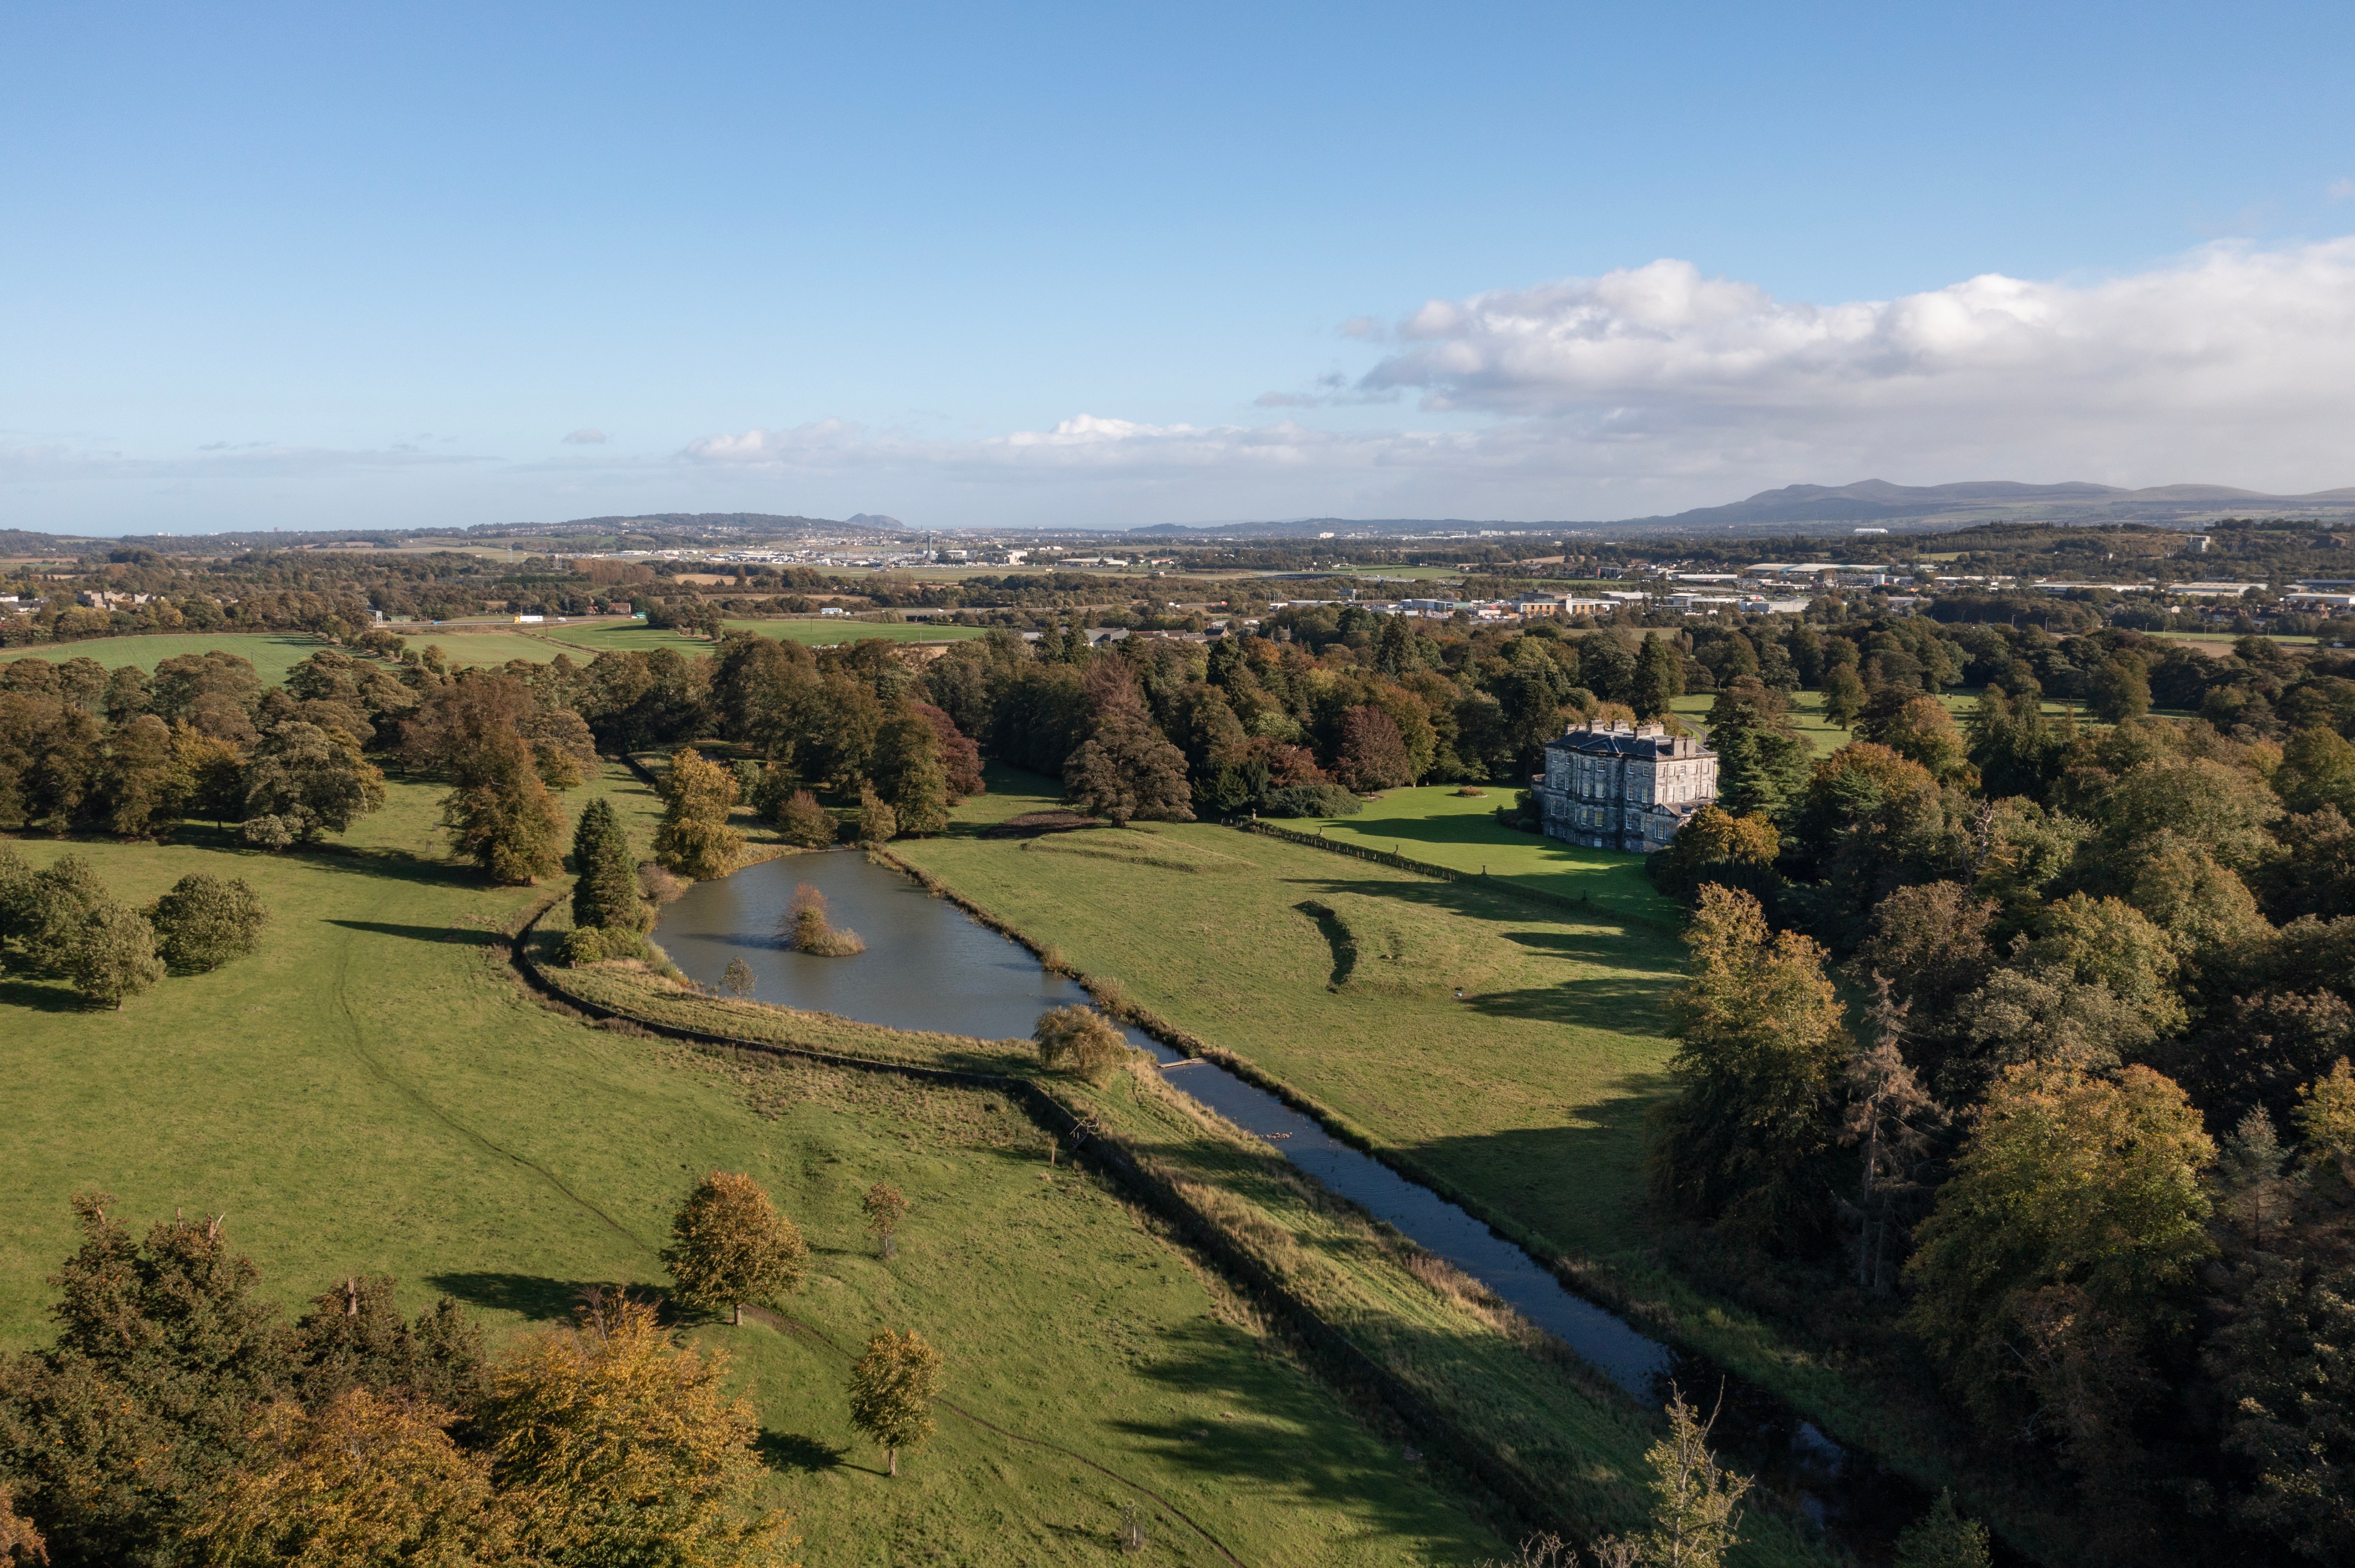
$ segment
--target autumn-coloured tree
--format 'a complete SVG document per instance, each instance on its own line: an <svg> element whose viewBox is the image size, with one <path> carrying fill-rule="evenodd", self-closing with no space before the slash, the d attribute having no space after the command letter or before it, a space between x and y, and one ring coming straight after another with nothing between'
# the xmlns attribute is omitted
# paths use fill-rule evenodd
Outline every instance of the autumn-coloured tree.
<svg viewBox="0 0 2355 1568"><path fill-rule="evenodd" d="M450 832L453 851L475 862L494 881L509 885L527 885L561 871L563 813L543 782L526 741L512 734L487 735L460 758L456 771L456 786L442 802L442 824Z"/></svg>
<svg viewBox="0 0 2355 1568"><path fill-rule="evenodd" d="M2215 1250L2206 1226L2211 1202L2201 1180L2216 1151L2178 1086L2145 1066L2128 1066L2113 1078L2062 1066L2031 1065L2010 1069L1997 1083L1932 1215L1917 1228L1917 1251L1904 1269L1916 1292L1907 1317L1955 1390L1993 1429L2016 1430L2024 1420L2049 1428L2081 1464L2094 1469L2148 1393L2146 1358L2185 1329L2198 1266Z"/></svg>
<svg viewBox="0 0 2355 1568"><path fill-rule="evenodd" d="M654 840L655 855L663 867L698 880L721 876L732 868L744 845L741 835L729 825L728 817L739 798L739 788L731 773L689 748L677 752L662 789L666 811Z"/></svg>
<svg viewBox="0 0 2355 1568"><path fill-rule="evenodd" d="M837 821L808 789L796 789L783 799L777 810L776 819L781 834L789 843L806 848L821 848L834 843L839 836Z"/></svg>
<svg viewBox="0 0 2355 1568"><path fill-rule="evenodd" d="M1064 767L1066 800L1122 826L1133 820L1192 821L1185 754L1160 733L1120 659L1100 659L1091 665L1086 677L1087 739L1071 754Z"/></svg>
<svg viewBox="0 0 2355 1568"><path fill-rule="evenodd" d="M1716 884L1703 885L1688 933L1688 983L1672 1000L1678 1046L1669 1066L1680 1093L1656 1112L1649 1161L1655 1192L1687 1213L1768 1241L1792 1241L1819 1228L1829 1219L1820 1162L1832 1146L1838 1088L1849 1049L1839 1001L1824 968L1825 950L1805 935L1770 932L1756 898Z"/></svg>
<svg viewBox="0 0 2355 1568"><path fill-rule="evenodd" d="M0 1568L45 1568L49 1561L45 1539L33 1524L16 1510L11 1489L5 1484L0 1484Z"/></svg>
<svg viewBox="0 0 2355 1568"><path fill-rule="evenodd" d="M515 1522L492 1489L490 1459L461 1449L447 1434L457 1414L432 1404L354 1388L313 1414L290 1399L269 1406L257 1436L258 1454L212 1500L192 1535L221 1568L301 1563L400 1563L451 1568L510 1559Z"/></svg>
<svg viewBox="0 0 2355 1568"><path fill-rule="evenodd" d="M184 805L189 814L222 826L243 816L245 806L245 756L235 742L205 733L182 722L173 732L174 751L179 768L188 781L188 793Z"/></svg>
<svg viewBox="0 0 2355 1568"><path fill-rule="evenodd" d="M1043 1065L1055 1069L1066 1065L1092 1081L1101 1081L1129 1053L1130 1047L1116 1027L1101 1013L1085 1005L1072 1004L1047 1011L1038 1019L1033 1034Z"/></svg>
<svg viewBox="0 0 2355 1568"><path fill-rule="evenodd" d="M877 844L887 842L900 833L900 824L896 810L868 784L861 784L860 805L857 824L858 839L863 844Z"/></svg>
<svg viewBox="0 0 2355 1568"><path fill-rule="evenodd" d="M944 1359L913 1330L901 1333L884 1329L874 1335L852 1372L848 1393L852 1423L887 1453L888 1473L896 1478L898 1450L920 1444L937 1429L930 1412L944 1383Z"/></svg>
<svg viewBox="0 0 2355 1568"><path fill-rule="evenodd" d="M790 1520L751 1506L766 1470L752 1447L760 1429L748 1403L722 1393L728 1358L674 1345L647 1303L600 1296L579 1326L530 1337L495 1369L490 1394L477 1419L488 1440L494 1482L516 1520L516 1561L557 1563L661 1563L672 1568L755 1568L790 1542Z"/></svg>
<svg viewBox="0 0 2355 1568"><path fill-rule="evenodd" d="M750 996L755 988L755 979L751 970L741 957L731 959L723 971L720 988L731 996L741 999Z"/></svg>
<svg viewBox="0 0 2355 1568"><path fill-rule="evenodd" d="M793 1222L776 1212L766 1192L748 1175L716 1171L695 1186L672 1222L673 1243L662 1254L682 1300L704 1311L730 1310L733 1323L741 1326L743 1303L770 1303L797 1289L807 1267L808 1245Z"/></svg>
<svg viewBox="0 0 2355 1568"><path fill-rule="evenodd" d="M255 951L270 912L243 878L224 878L191 872L160 897L151 916L160 957L173 969L208 971Z"/></svg>
<svg viewBox="0 0 2355 1568"><path fill-rule="evenodd" d="M978 743L961 731L953 717L943 709L927 703L913 703L913 710L933 728L945 774L951 805L964 798L984 793L986 789Z"/></svg>
<svg viewBox="0 0 2355 1568"><path fill-rule="evenodd" d="M1332 771L1335 778L1352 790L1363 793L1405 786L1412 782L1412 765L1396 723L1380 706L1362 705L1349 709L1344 714Z"/></svg>
<svg viewBox="0 0 2355 1568"><path fill-rule="evenodd" d="M865 951L865 944L854 930L837 927L831 923L827 901L822 890L810 883L798 884L782 924L781 936L796 950L820 957L847 957Z"/></svg>
<svg viewBox="0 0 2355 1568"><path fill-rule="evenodd" d="M897 1187L879 1181L870 1186L864 1196L862 1205L868 1232L876 1237L880 1256L889 1258L896 1255L896 1230L911 1206L909 1201Z"/></svg>

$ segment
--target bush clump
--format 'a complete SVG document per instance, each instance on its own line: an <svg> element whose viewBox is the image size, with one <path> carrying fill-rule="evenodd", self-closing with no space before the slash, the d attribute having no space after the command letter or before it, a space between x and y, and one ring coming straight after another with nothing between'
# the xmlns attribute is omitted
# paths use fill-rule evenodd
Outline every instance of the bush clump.
<svg viewBox="0 0 2355 1568"><path fill-rule="evenodd" d="M650 963L653 953L644 935L629 929L613 927L581 927L566 934L559 951L566 964L576 967L602 961L630 959Z"/></svg>
<svg viewBox="0 0 2355 1568"><path fill-rule="evenodd" d="M850 956L864 951L867 946L855 931L834 927L830 923L828 906L824 894L811 884L799 884L782 926L781 935L794 949L816 956L830 957Z"/></svg>
<svg viewBox="0 0 2355 1568"><path fill-rule="evenodd" d="M183 877L156 902L151 915L159 956L174 969L210 971L233 959L254 952L270 915L253 890L242 878L223 878L192 873Z"/></svg>
<svg viewBox="0 0 2355 1568"><path fill-rule="evenodd" d="M833 844L839 835L836 819L808 789L797 789L781 802L775 817L781 834L788 843L805 848L821 848Z"/></svg>
<svg viewBox="0 0 2355 1568"><path fill-rule="evenodd" d="M642 895L647 903L659 906L674 902L685 893L687 883L659 864L650 862L640 864L637 873L638 885Z"/></svg>
<svg viewBox="0 0 2355 1568"><path fill-rule="evenodd" d="M1334 783L1285 786L1268 790L1258 808L1261 815L1274 818L1329 818L1358 814L1363 809L1361 800L1348 789Z"/></svg>
<svg viewBox="0 0 2355 1568"><path fill-rule="evenodd" d="M1043 1065L1051 1069L1067 1065L1092 1082L1102 1082L1132 1049L1117 1029L1105 1016L1088 1007L1075 1004L1050 1010L1039 1018L1033 1034Z"/></svg>

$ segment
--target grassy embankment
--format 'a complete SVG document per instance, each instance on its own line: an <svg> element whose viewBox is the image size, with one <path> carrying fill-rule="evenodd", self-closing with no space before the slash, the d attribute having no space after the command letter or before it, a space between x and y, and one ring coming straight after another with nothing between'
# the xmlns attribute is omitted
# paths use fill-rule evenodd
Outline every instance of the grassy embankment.
<svg viewBox="0 0 2355 1568"><path fill-rule="evenodd" d="M1595 896L1592 918L1465 882L1452 885L1210 824L1156 824L1143 832L1030 841L979 838L986 822L1051 803L1047 781L997 771L989 795L966 802L950 836L897 845L905 857L1165 1021L1291 1088L1384 1157L1459 1196L1509 1234L1567 1263L1604 1299L1784 1397L1837 1438L1859 1444L1933 1485L1950 1476L1956 1434L1916 1402L1899 1411L1855 1352L1817 1340L1697 1285L1642 1200L1643 1117L1668 1091L1664 1004L1679 974L1680 946L1661 929L1609 919L1607 895L1633 862L1506 835L1476 814L1491 801L1401 790L1367 808L1388 814L1356 831L1377 848L1402 841L1407 855ZM1345 967L1340 940L1299 907L1310 899L1332 909L1354 957Z"/></svg>
<svg viewBox="0 0 2355 1568"><path fill-rule="evenodd" d="M46 1339L47 1276L73 1245L66 1200L77 1189L109 1189L135 1224L184 1208L221 1213L289 1307L350 1271L392 1273L412 1309L445 1290L470 1303L498 1339L567 1313L586 1283L656 1287L669 1213L692 1177L714 1168L751 1171L813 1240L813 1277L791 1310L839 1346L855 1349L876 1326L918 1327L949 1353L952 1400L999 1427L1058 1443L1169 1499L1252 1563L1470 1563L1503 1548L1473 1510L1350 1416L1221 1286L1100 1180L1045 1165L1043 1134L997 1097L794 1066L758 1071L559 1017L527 998L498 956L494 935L546 892L493 889L442 858L433 786L394 783L390 806L351 833L351 852L263 856L197 833L165 846L19 841L28 862L83 854L123 897L149 899L190 869L247 876L274 912L261 953L212 975L173 978L118 1012L85 1012L58 985L17 977L0 982L0 1077L11 1086L0 1145L0 1347ZM954 1414L890 1482L844 1416L845 1361L806 1338L756 1326L696 1331L729 1350L762 1420L772 1501L796 1514L811 1566L942 1559L985 1564L1094 1561L1135 1491L1067 1457L1003 1437ZM860 1232L858 1195L877 1179L899 1183L914 1201L897 1261L878 1262ZM1172 1562L1214 1562L1211 1549L1145 1502L1154 1554ZM612 768L599 782L645 834L651 800Z"/></svg>

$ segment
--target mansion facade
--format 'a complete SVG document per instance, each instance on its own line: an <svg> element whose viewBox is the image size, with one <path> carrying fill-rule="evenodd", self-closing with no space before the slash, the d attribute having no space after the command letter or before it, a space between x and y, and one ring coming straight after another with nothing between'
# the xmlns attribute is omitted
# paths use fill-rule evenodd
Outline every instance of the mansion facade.
<svg viewBox="0 0 2355 1568"><path fill-rule="evenodd" d="M1591 847L1636 853L1662 849L1700 807L1717 798L1719 758L1703 742L1689 736L1670 736L1660 724L1616 721L1572 726L1544 747L1545 769L1533 787L1544 833Z"/></svg>

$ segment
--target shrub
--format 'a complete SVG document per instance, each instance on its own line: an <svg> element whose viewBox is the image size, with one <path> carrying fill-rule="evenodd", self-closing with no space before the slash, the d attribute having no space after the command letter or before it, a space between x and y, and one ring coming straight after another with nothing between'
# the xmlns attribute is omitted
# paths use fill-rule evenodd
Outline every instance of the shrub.
<svg viewBox="0 0 2355 1568"><path fill-rule="evenodd" d="M257 949L260 929L268 922L269 912L245 880L191 874L182 878L158 900L152 916L159 954L172 968L209 971Z"/></svg>
<svg viewBox="0 0 2355 1568"><path fill-rule="evenodd" d="M776 811L776 820L782 835L787 842L805 848L822 848L834 843L839 836L838 825L834 816L820 804L813 793L806 789L797 789L783 801Z"/></svg>
<svg viewBox="0 0 2355 1568"><path fill-rule="evenodd" d="M637 875L642 896L648 902L658 906L675 901L686 892L687 883L658 863L649 862L639 865Z"/></svg>
<svg viewBox="0 0 2355 1568"><path fill-rule="evenodd" d="M865 950L865 944L856 932L831 927L826 896L815 885L805 883L798 885L779 934L796 950L823 957L851 956Z"/></svg>
<svg viewBox="0 0 2355 1568"><path fill-rule="evenodd" d="M1327 784L1285 786L1268 790L1259 809L1262 815L1275 818L1328 818L1358 814L1363 804L1356 795L1339 785Z"/></svg>
<svg viewBox="0 0 2355 1568"><path fill-rule="evenodd" d="M1087 1006L1071 1005L1048 1011L1039 1018L1033 1034L1043 1065L1056 1069L1067 1065L1092 1082L1100 1082L1131 1050L1125 1040L1109 1020Z"/></svg>
<svg viewBox="0 0 2355 1568"><path fill-rule="evenodd" d="M267 814L244 821L240 828L240 841L247 846L274 852L292 845L298 836L294 825L286 819L274 814Z"/></svg>
<svg viewBox="0 0 2355 1568"><path fill-rule="evenodd" d="M879 843L888 842L899 833L898 815L892 807L882 800L870 786L862 786L860 812L858 823L858 840L863 843Z"/></svg>

